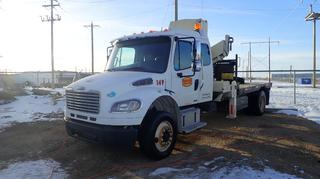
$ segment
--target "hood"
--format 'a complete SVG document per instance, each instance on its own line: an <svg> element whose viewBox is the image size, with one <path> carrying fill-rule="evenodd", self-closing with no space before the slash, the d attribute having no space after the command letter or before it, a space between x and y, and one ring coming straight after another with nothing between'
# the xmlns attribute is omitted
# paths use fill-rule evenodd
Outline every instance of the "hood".
<svg viewBox="0 0 320 179"><path fill-rule="evenodd" d="M159 74L140 72L116 71L118 72L106 72L99 74L93 75L82 79L73 83L68 86L67 85L67 89L71 89L77 91L107 91L113 90L122 91L125 89L133 88L132 83L142 79L151 78L153 79L153 84L155 83L155 79Z"/></svg>

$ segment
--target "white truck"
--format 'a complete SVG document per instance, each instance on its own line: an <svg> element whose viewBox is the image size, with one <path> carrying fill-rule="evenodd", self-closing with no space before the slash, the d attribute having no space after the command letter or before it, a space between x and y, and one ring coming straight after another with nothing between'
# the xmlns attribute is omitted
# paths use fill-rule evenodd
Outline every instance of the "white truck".
<svg viewBox="0 0 320 179"><path fill-rule="evenodd" d="M205 111L209 112L221 109L234 110L248 109L253 114L260 115L264 113L265 107L269 102L269 95L271 84L245 84L236 75L237 60L223 60L229 53L233 39L226 35L226 39L211 47L209 41L207 33L207 21L202 19L185 19L171 22L168 30L130 35L119 38L111 42L113 50L108 58L106 72L82 79L66 87L66 108L65 112L66 130L69 135L86 141L102 143L124 143L133 144L137 141L142 152L148 156L157 159L161 159L170 155L174 147L178 133L189 133L207 125L200 120L200 112ZM237 107L233 106L227 107L232 98Z"/></svg>

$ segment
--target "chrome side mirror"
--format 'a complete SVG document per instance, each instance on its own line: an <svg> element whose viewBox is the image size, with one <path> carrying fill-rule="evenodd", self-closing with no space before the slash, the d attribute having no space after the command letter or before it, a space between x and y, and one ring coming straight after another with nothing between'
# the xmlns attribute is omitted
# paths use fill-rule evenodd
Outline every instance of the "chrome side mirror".
<svg viewBox="0 0 320 179"><path fill-rule="evenodd" d="M201 59L201 42L197 42L199 41L195 42L196 43L196 47L195 45L196 48L196 51L195 60L200 61Z"/></svg>
<svg viewBox="0 0 320 179"><path fill-rule="evenodd" d="M109 46L108 48L107 46L107 63L109 60L109 58L112 52L113 48L113 46Z"/></svg>
<svg viewBox="0 0 320 179"><path fill-rule="evenodd" d="M196 48L195 50L196 54L195 52L195 57L193 63L192 62L191 66L194 72L198 72L201 71L201 66L202 68L201 61L201 43L199 42L194 42L196 43L195 48Z"/></svg>
<svg viewBox="0 0 320 179"><path fill-rule="evenodd" d="M201 61L199 60L194 60L192 64L191 63L191 67L194 72L198 72L201 71L202 65L201 66Z"/></svg>

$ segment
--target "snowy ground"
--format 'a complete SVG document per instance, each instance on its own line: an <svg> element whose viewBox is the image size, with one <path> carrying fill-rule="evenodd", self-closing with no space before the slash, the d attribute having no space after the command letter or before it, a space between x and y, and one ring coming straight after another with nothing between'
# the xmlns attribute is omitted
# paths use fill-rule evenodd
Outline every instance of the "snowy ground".
<svg viewBox="0 0 320 179"><path fill-rule="evenodd" d="M6 169L0 170L0 179L42 179L46 178L55 179L60 179L67 178L67 173L61 168L59 163L55 161L51 160L39 160L35 161L30 161L20 162L14 163L10 165Z"/></svg>
<svg viewBox="0 0 320 179"><path fill-rule="evenodd" d="M53 120L55 115L53 114L63 113L65 100L64 98L56 99L52 96L48 95L44 96L30 95L24 96L18 96L15 101L7 104L0 105L0 131L16 122L28 122L42 120ZM30 93L29 89L27 92Z"/></svg>
<svg viewBox="0 0 320 179"><path fill-rule="evenodd" d="M189 178L196 179L200 178L223 179L232 179L236 178L243 179L254 179L258 178L263 179L269 179L273 178L280 179L299 179L296 176L283 173L274 170L268 167L264 167L264 169L258 170L248 166L231 166L219 167L215 165L217 161L225 159L222 157L218 157L210 161L205 162L203 165L198 167L198 169L186 168L175 168L167 167L159 168L150 173L149 176L163 178L167 178L165 177L172 178L182 179Z"/></svg>
<svg viewBox="0 0 320 179"><path fill-rule="evenodd" d="M227 179L239 178L242 179L257 179L255 178L268 179L272 178L281 179L299 179L296 176L283 173L274 170L266 166L263 170L258 170L248 166L240 166L228 167L228 166L220 168L215 166L215 162L224 158L222 157L218 157L211 161L206 162L201 166L196 169L190 168L179 168L165 167L159 168L155 170L149 174L150 177L161 178L177 178L181 179L190 178L194 179L201 178L222 179L220 178ZM67 172L62 168L58 162L51 160L38 160L36 161L30 161L20 162L14 163L10 165L6 169L0 170L0 179L14 178L17 179L23 179L27 178L38 179L46 178L59 179L67 178L68 176Z"/></svg>
<svg viewBox="0 0 320 179"><path fill-rule="evenodd" d="M320 88L315 88L315 89L308 85L297 85L296 94L296 104L294 104L294 89L292 83L273 82L273 86L271 90L270 99L270 104L267 108L275 108L284 109L277 112L280 113L284 113L290 115L295 115L303 117L314 121L320 124Z"/></svg>
<svg viewBox="0 0 320 179"><path fill-rule="evenodd" d="M157 177L170 174L170 173L174 173L175 176L173 178L181 179L190 178L195 179L200 178L223 179L232 179L236 178L243 179L254 179L258 178L263 179L270 179L274 178L279 179L297 179L299 178L295 176L279 172L267 167L265 169L261 170L257 170L251 167L245 166L241 166L243 167L234 167L232 168L228 167L224 167L220 169L215 170L215 168L211 168L214 170L208 172L206 167L199 167L198 170L194 171L193 169L189 168L178 169L174 168L166 167L157 169L151 173L150 172L150 176Z"/></svg>

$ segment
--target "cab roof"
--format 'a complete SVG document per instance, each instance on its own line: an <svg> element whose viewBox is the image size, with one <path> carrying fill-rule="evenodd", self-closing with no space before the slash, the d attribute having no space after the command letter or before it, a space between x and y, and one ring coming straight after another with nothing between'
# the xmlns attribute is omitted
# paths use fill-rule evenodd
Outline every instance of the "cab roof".
<svg viewBox="0 0 320 179"><path fill-rule="evenodd" d="M134 34L118 38L110 42L112 43L116 41L123 41L127 40L134 39L149 37L157 37L161 36L178 37L194 37L197 39L201 39L206 40L208 39L207 34L207 21L202 19L182 19L184 20L174 21L170 23L169 30L159 31L151 31L147 33ZM201 28L196 30L196 25L198 29L199 28Z"/></svg>

